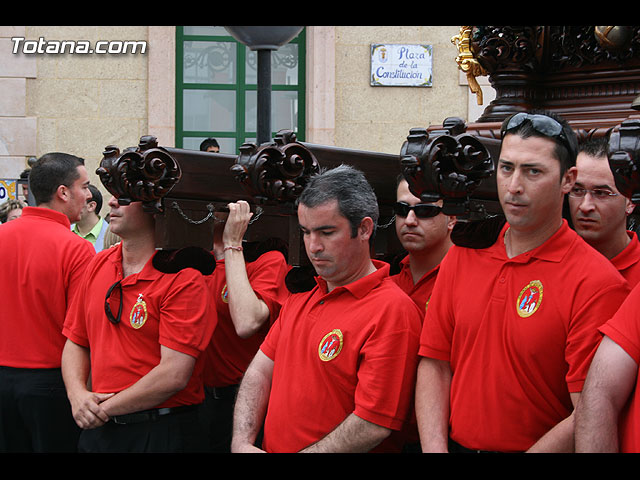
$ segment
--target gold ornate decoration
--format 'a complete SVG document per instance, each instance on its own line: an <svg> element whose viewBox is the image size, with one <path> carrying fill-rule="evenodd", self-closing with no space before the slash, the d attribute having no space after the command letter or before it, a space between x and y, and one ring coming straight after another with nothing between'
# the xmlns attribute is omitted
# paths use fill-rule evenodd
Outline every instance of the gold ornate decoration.
<svg viewBox="0 0 640 480"><path fill-rule="evenodd" d="M476 95L478 105L483 105L483 97L482 90L475 77L488 75L487 73L475 58L470 48L472 27L470 26L461 26L459 34L452 37L451 41L458 49L459 54L456 59L459 69L465 73L468 81L471 92Z"/></svg>

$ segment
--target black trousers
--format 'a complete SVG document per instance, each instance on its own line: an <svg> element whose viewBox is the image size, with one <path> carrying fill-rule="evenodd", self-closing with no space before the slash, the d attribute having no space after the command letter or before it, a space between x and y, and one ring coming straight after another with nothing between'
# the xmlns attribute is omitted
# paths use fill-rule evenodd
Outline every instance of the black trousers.
<svg viewBox="0 0 640 480"><path fill-rule="evenodd" d="M76 452L80 431L72 417L70 404L68 400L60 369L26 369L7 367L0 367L0 452L19 452L52 453Z"/></svg>
<svg viewBox="0 0 640 480"><path fill-rule="evenodd" d="M208 431L210 447L210 451L216 453L230 453L233 422L233 412L238 385L221 388L209 387L205 387L204 422L208 427Z"/></svg>
<svg viewBox="0 0 640 480"><path fill-rule="evenodd" d="M132 423L119 424L111 420L102 426L94 429L83 430L79 440L78 450L82 453L202 453L207 451L206 431L201 421L201 405L194 408L159 416L143 421L136 420Z"/></svg>

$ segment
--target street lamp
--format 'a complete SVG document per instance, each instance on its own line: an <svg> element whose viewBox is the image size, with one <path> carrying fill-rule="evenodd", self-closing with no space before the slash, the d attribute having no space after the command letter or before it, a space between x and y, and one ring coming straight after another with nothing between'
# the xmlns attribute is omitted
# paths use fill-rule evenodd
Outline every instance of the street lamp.
<svg viewBox="0 0 640 480"><path fill-rule="evenodd" d="M225 26L224 28L238 41L257 52L258 60L257 83L257 141L258 145L269 142L271 138L271 52L288 43L300 33L303 28L302 26Z"/></svg>

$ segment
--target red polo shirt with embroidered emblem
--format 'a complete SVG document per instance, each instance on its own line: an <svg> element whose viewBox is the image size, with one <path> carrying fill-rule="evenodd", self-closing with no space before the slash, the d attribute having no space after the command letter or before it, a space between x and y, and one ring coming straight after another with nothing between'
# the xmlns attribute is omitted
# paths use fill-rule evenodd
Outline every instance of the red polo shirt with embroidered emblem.
<svg viewBox="0 0 640 480"><path fill-rule="evenodd" d="M82 287L74 301L65 321L63 333L75 343L91 350L91 365L92 391L103 393L119 392L131 386L160 362L160 349L161 345L198 359L187 387L161 404L158 408L197 404L204 400L201 353L209 343L216 321L215 313L209 307L208 294L202 274L195 269L186 268L174 274L162 273L154 268L150 259L140 272L123 277L122 264L122 243L96 254L95 258L88 267ZM123 304L121 319L118 324L111 323L105 313L105 297L110 286L121 279ZM117 294L115 290L110 299L113 315L117 314L118 307Z"/></svg>
<svg viewBox="0 0 640 480"><path fill-rule="evenodd" d="M589 246L563 221L562 227L541 246L511 259L507 258L504 243L505 224L495 245L485 249L473 249L454 246L443 260L423 326L419 355L450 362L452 373L450 400L450 435L453 440L470 449L508 452L525 451L573 410L570 393L581 391L586 374L599 340L598 327L612 316L629 292L627 283L608 260Z"/></svg>
<svg viewBox="0 0 640 480"><path fill-rule="evenodd" d="M632 231L628 231L627 234L629 235L630 241L628 245L615 257L611 261L618 270L629 283L630 289L640 282L640 241L639 241L636 233Z"/></svg>
<svg viewBox="0 0 640 480"><path fill-rule="evenodd" d="M638 308L640 304L640 287L636 286L632 291L615 315L600 328L601 332L619 345L640 366L640 322L638 318ZM640 374L636 378L635 388L631 392L630 397L619 416L619 452L624 453L640 453Z"/></svg>
<svg viewBox="0 0 640 480"><path fill-rule="evenodd" d="M90 243L70 231L70 222L64 214L47 208L39 207L25 207L21 217L0 226L0 254L2 258L2 275L0 279L2 318L0 322L0 365L17 368L59 368L61 364L61 355L66 340L62 333L63 323L70 301L77 290L84 270L89 262L95 255L95 251Z"/></svg>
<svg viewBox="0 0 640 480"><path fill-rule="evenodd" d="M328 293L326 282L317 276L317 286L309 292L291 295L282 308L280 315L261 346L261 351L274 361L272 385L264 429L264 448L270 452L296 452L324 437L351 414L390 429L400 430L407 417L409 406L414 390L421 312L406 294L388 277L389 265L374 260L377 271L345 286L337 287Z"/></svg>
<svg viewBox="0 0 640 480"><path fill-rule="evenodd" d="M408 255L400 261L401 270L390 278L404 291L411 297L418 306L426 312L427 307L433 290L439 269L439 264L428 272L424 274L418 282L414 283L412 274L410 268L410 256Z"/></svg>
<svg viewBox="0 0 640 480"><path fill-rule="evenodd" d="M284 281L289 268L282 253L278 251L268 251L252 262L246 264L247 277L257 297L264 301L270 312L270 317L261 330L248 338L240 338L237 334L231 318L228 303L228 294L226 286L225 263L224 259L218 260L213 274L205 277L213 303L217 312L218 323L210 343L205 352L205 364L204 381L207 386L223 387L239 384L250 362L254 357L270 327L277 317L284 302L289 295Z"/></svg>

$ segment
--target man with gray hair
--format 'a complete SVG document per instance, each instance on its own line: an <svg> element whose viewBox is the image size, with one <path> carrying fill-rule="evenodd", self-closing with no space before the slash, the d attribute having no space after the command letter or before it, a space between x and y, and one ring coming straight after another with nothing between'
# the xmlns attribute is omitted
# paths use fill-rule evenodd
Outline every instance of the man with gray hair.
<svg viewBox="0 0 640 480"><path fill-rule="evenodd" d="M312 177L298 200L298 218L307 254L318 275L317 284L311 291L291 295L244 376L236 401L232 452L248 452L263 449L268 452L343 452L400 451L392 431L400 431L407 419L413 393L421 315L416 305L388 276L389 266L370 257L370 248L378 217L378 206L375 194L362 173L354 168L343 165ZM264 438L261 445L254 445L264 421Z"/></svg>

